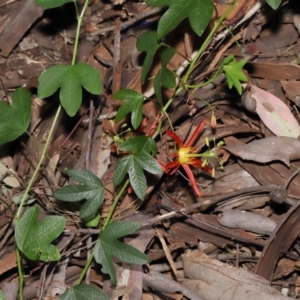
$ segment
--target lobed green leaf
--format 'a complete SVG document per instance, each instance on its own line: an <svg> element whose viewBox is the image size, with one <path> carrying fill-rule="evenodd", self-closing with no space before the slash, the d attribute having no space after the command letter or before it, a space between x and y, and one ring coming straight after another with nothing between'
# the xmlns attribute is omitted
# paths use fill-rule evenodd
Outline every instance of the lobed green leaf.
<svg viewBox="0 0 300 300"><path fill-rule="evenodd" d="M267 3L275 10L280 6L281 2L281 0L266 0Z"/></svg>
<svg viewBox="0 0 300 300"><path fill-rule="evenodd" d="M65 226L66 221L64 217L58 216L50 216L46 218L39 222L37 221L39 213L39 208L34 206L27 210L19 221L16 226L15 233L15 237L16 243L21 252L28 258L33 261L40 260L48 262L51 261L56 261L60 259L60 254L58 250L59 249L50 243L59 236L62 232Z"/></svg>
<svg viewBox="0 0 300 300"><path fill-rule="evenodd" d="M134 153L139 152L144 152L152 155L155 156L157 152L157 147L156 143L151 137L145 136L136 136L127 140L118 147L118 150L126 152Z"/></svg>
<svg viewBox="0 0 300 300"><path fill-rule="evenodd" d="M137 129L141 123L143 114L142 109L144 100L144 96L141 94L133 90L129 89L121 89L114 94L114 98L118 100L124 100L124 102L118 110L117 114L115 118L116 122L118 122L125 118L127 114L131 113L131 122L134 129Z"/></svg>
<svg viewBox="0 0 300 300"><path fill-rule="evenodd" d="M248 80L246 75L243 73L242 69L247 62L246 60L242 60L238 62L237 63L234 57L235 56L229 55L231 56L227 57L223 64L223 69L225 73L229 88L231 89L234 86L237 90L240 95L242 94L242 90L241 81L245 82Z"/></svg>
<svg viewBox="0 0 300 300"><path fill-rule="evenodd" d="M19 88L14 91L12 98L12 104L11 106L4 102L0 100L0 145L2 145L16 139L17 138L26 131L29 125L31 116L31 94L23 88Z"/></svg>
<svg viewBox="0 0 300 300"><path fill-rule="evenodd" d="M67 171L67 174L73 179L81 183L81 185L72 185L61 188L54 192L53 195L56 199L67 202L73 202L80 201L86 199L86 202L81 206L80 213L80 217L86 222L90 221L96 217L99 208L103 202L104 198L104 188L102 183L99 178L89 171L81 169L72 169Z"/></svg>
<svg viewBox="0 0 300 300"><path fill-rule="evenodd" d="M158 39L160 39L169 33L174 29L186 18L188 18L191 26L194 31L197 35L201 36L206 28L211 18L214 7L212 0L147 0L147 5L152 6L161 7L168 6L169 8L164 14L159 21L158 25L157 34Z"/></svg>
<svg viewBox="0 0 300 300"><path fill-rule="evenodd" d="M153 31L148 31L144 33L143 33L138 37L137 41L136 46L139 51L146 52L146 56L143 65L142 70L142 74L141 79L143 84L145 83L146 77L151 67L155 53L161 45L161 44L158 43L157 33Z"/></svg>
<svg viewBox="0 0 300 300"><path fill-rule="evenodd" d="M119 185L125 178L128 173L129 177L130 183L134 191L138 198L142 200L145 198L147 185L146 184L146 178L143 169L153 174L162 174L162 170L160 165L158 163L152 156L145 152L139 152L134 154L130 154L122 158L118 163L114 171L114 176L113 181L115 186Z"/></svg>
<svg viewBox="0 0 300 300"><path fill-rule="evenodd" d="M36 4L40 6L44 9L49 9L61 6L66 3L70 2L74 2L74 0L35 0Z"/></svg>
<svg viewBox="0 0 300 300"><path fill-rule="evenodd" d="M73 287L72 287L66 291L60 296L60 300L89 300L93 299L104 300L110 300L110 298L100 290L90 285L85 284L81 284Z"/></svg>
<svg viewBox="0 0 300 300"><path fill-rule="evenodd" d="M69 116L73 116L77 113L82 101L82 87L92 94L99 95L103 89L100 80L100 72L91 66L84 63L79 63L74 65L54 65L42 73L39 78L38 95L41 98L45 98L50 96L60 89L59 97L61 104Z"/></svg>
<svg viewBox="0 0 300 300"><path fill-rule="evenodd" d="M115 257L123 261L128 263L139 264L144 264L149 263L149 258L145 254L141 252L137 249L131 246L121 242L117 240L133 232L139 228L139 223L133 222L124 221L122 222L112 222L106 226L106 228L100 233L95 247L94 254L96 262L102 265L102 272L110 275L112 283L116 285L116 273L112 258Z"/></svg>

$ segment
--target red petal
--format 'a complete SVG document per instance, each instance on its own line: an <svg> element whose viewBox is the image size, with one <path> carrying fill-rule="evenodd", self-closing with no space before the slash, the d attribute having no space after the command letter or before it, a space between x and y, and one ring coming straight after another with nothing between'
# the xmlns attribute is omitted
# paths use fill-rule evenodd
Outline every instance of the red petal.
<svg viewBox="0 0 300 300"><path fill-rule="evenodd" d="M173 132L169 130L166 130L167 135L170 137L178 144L179 148L183 148L184 146L183 141Z"/></svg>
<svg viewBox="0 0 300 300"><path fill-rule="evenodd" d="M207 165L203 166L203 163L201 159L194 159L192 166L196 168L198 167L198 168L200 167L205 171L208 173L212 173L212 169L208 166Z"/></svg>
<svg viewBox="0 0 300 300"><path fill-rule="evenodd" d="M199 167L203 168L202 167L203 163L201 159L197 159L195 158L194 157L192 166L196 168Z"/></svg>
<svg viewBox="0 0 300 300"><path fill-rule="evenodd" d="M161 162L157 160L157 161L162 168L164 172L164 173L169 174L169 170L168 166Z"/></svg>
<svg viewBox="0 0 300 300"><path fill-rule="evenodd" d="M193 133L191 137L186 144L185 147L189 147L192 146L195 141L198 137L204 125L205 121L206 120L202 120L197 127Z"/></svg>
<svg viewBox="0 0 300 300"><path fill-rule="evenodd" d="M170 175L171 175L175 174L178 169L179 169L180 165L179 161L176 160L172 162L167 164L166 166L169 170L173 169L175 169L171 171Z"/></svg>
<svg viewBox="0 0 300 300"><path fill-rule="evenodd" d="M201 197L201 194L197 186L196 181L194 175L191 170L189 165L186 164L182 164L183 169L184 168L187 175L191 183L191 185L193 189L195 194L199 197Z"/></svg>
<svg viewBox="0 0 300 300"><path fill-rule="evenodd" d="M202 169L208 173L212 173L212 169L210 167L206 166L202 166Z"/></svg>

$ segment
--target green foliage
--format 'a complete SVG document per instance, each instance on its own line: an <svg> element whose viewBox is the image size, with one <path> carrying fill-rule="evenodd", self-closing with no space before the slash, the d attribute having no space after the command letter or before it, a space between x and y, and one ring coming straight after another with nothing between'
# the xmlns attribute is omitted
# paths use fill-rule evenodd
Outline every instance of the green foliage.
<svg viewBox="0 0 300 300"><path fill-rule="evenodd" d="M278 8L281 3L281 0L266 0L267 3L275 10Z"/></svg>
<svg viewBox="0 0 300 300"><path fill-rule="evenodd" d="M19 88L14 91L12 97L12 106L11 106L4 102L0 101L0 145L7 143L17 138L26 131L30 122L31 114L31 94L23 88Z"/></svg>
<svg viewBox="0 0 300 300"><path fill-rule="evenodd" d="M227 79L228 85L230 89L234 86L237 90L240 95L242 94L242 87L240 81L242 81L246 82L247 81L247 77L243 72L242 70L243 66L248 62L245 60L241 60L238 62L236 62L235 58L232 54L224 60L223 65L223 69L225 73Z"/></svg>
<svg viewBox="0 0 300 300"><path fill-rule="evenodd" d="M15 230L15 237L16 243L20 251L29 259L34 261L39 260L47 262L52 261L56 261L60 259L60 254L58 250L59 249L50 243L59 236L62 232L65 226L65 218L60 216L48 216L38 223L39 207L30 207L24 214L17 224Z"/></svg>
<svg viewBox="0 0 300 300"><path fill-rule="evenodd" d="M162 87L169 88L175 88L176 86L176 78L174 73L167 68L167 65L170 60L174 55L176 53L176 49L171 47L166 49L162 52L161 57L162 68L160 69L155 77L154 82L154 89L158 103L162 106L162 96L161 89Z"/></svg>
<svg viewBox="0 0 300 300"><path fill-rule="evenodd" d="M131 185L138 198L142 200L145 198L146 192L146 179L143 170L147 171L154 174L162 174L161 168L154 158L147 154L142 152L128 155L121 159L118 163L115 169L114 174L114 184L117 185L121 183L125 177L128 172Z"/></svg>
<svg viewBox="0 0 300 300"><path fill-rule="evenodd" d="M147 0L147 5L151 6L160 7L168 6L169 8L160 19L158 24L157 35L158 39L160 39L177 27L181 21L188 17L191 26L195 33L200 36L202 35L211 18L214 7L212 0Z"/></svg>
<svg viewBox="0 0 300 300"><path fill-rule="evenodd" d="M142 71L141 80L144 85L146 78L146 77L151 67L153 60L155 54L161 45L161 44L158 43L157 33L153 31L148 31L143 33L138 37L137 41L136 46L139 51L146 52L146 56L143 65Z"/></svg>
<svg viewBox="0 0 300 300"><path fill-rule="evenodd" d="M48 9L58 7L66 3L70 2L74 2L76 0L35 0L36 4L40 6L44 9Z"/></svg>
<svg viewBox="0 0 300 300"><path fill-rule="evenodd" d="M0 289L0 300L6 300L6 299L2 291Z"/></svg>
<svg viewBox="0 0 300 300"><path fill-rule="evenodd" d="M124 142L118 147L118 150L125 152L135 153L138 152L144 152L149 154L153 156L155 156L157 152L157 147L156 143L151 137L145 136L135 136Z"/></svg>
<svg viewBox="0 0 300 300"><path fill-rule="evenodd" d="M84 284L80 284L73 287L72 287L65 292L61 295L60 300L89 300L93 299L102 300L111 300L108 296L98 289L92 286Z"/></svg>
<svg viewBox="0 0 300 300"><path fill-rule="evenodd" d="M82 101L82 87L92 94L100 95L102 89L102 85L100 81L100 72L93 67L84 63L79 63L74 65L55 65L43 72L39 78L38 95L41 98L45 98L50 96L60 89L59 97L60 97L61 104L69 116L73 116L77 113Z"/></svg>
<svg viewBox="0 0 300 300"><path fill-rule="evenodd" d="M102 265L101 271L106 274L110 275L112 283L116 285L116 273L112 258L115 257L119 259L124 262L135 264L144 264L149 263L149 259L146 255L135 248L122 242L118 241L118 239L127 235L133 232L139 228L139 223L126 221L120 222L112 222L106 226L106 228L100 233L95 247L94 254L96 262Z"/></svg>
<svg viewBox="0 0 300 300"><path fill-rule="evenodd" d="M101 217L101 215L99 214L91 220L86 223L85 222L85 226L89 228L92 227L97 227L99 224Z"/></svg>
<svg viewBox="0 0 300 300"><path fill-rule="evenodd" d="M143 169L153 174L162 174L162 169L158 163L150 154L156 155L157 147L155 143L152 138L143 136L138 136L125 141L118 149L122 151L131 152L120 160L115 168L113 181L115 186L119 185L125 178L127 174L129 175L130 183L134 191L138 198L142 200L145 198L147 185L146 184L146 179Z"/></svg>
<svg viewBox="0 0 300 300"><path fill-rule="evenodd" d="M80 169L71 169L67 171L68 176L69 176L76 181L82 183L79 185L72 185L66 186L54 192L53 195L56 199L67 202L74 202L79 201L85 199L87 200L82 206L80 210L80 216L84 221L88 222L95 218L98 212L98 210L103 201L104 197L104 188L102 183L100 179L92 173L86 170Z"/></svg>
<svg viewBox="0 0 300 300"><path fill-rule="evenodd" d="M118 100L124 100L124 104L119 108L117 114L115 118L116 122L118 122L125 118L128 113L131 113L131 122L134 129L137 129L141 123L143 115L142 109L144 100L144 96L137 92L133 90L127 89L122 89L120 90L114 94L114 98Z"/></svg>

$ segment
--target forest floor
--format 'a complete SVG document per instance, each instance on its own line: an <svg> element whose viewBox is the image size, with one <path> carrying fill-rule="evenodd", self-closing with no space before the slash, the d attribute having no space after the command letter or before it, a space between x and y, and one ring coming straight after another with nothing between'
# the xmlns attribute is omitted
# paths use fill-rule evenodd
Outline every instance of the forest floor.
<svg viewBox="0 0 300 300"><path fill-rule="evenodd" d="M241 96L234 88L230 89L222 73L205 87L196 87L179 93L168 110L169 121L165 119L160 133L156 138L159 161L166 163L171 160L174 143L166 133L170 121L177 135L185 141L200 122L206 120L199 139L193 146L197 149L211 149L215 146L215 152L219 159L211 158L207 167L214 168L214 176L200 168L192 170L203 197L196 196L183 169L172 175L165 174L159 178L147 175L148 191L146 200L142 202L132 193L125 192L114 214L114 219L138 221L143 225L136 234L124 240L147 254L151 261L146 267L116 263L118 285L113 286L98 264L92 263L85 282L102 290L112 299L269 299L300 298L299 258L300 206L300 161L299 123L300 89L300 6L296 1L285 1L276 12L266 4L258 5L259 1L240 1L238 6L201 57L189 80L189 84L196 85L209 79L226 56L233 55L237 61L246 60L244 71L248 78ZM137 133L129 127L129 119L115 124L114 115L121 103L113 98L113 94L121 88L133 89L149 98L144 103L143 112L146 123L138 134L146 133L159 115L160 109L153 90L153 82L149 79L145 85L141 84L141 67L144 56L136 48L137 36L154 28L164 11L154 11L142 18L146 11L154 9L137 0L115 5L109 1L96 0L91 3L83 20L77 61L88 63L100 71L104 92L98 97L84 93L82 106L74 118L61 114L40 173L34 184L27 207L34 205L40 207L40 216L61 215L67 218L66 231L83 229L77 205L59 202L51 197L53 190L73 182L62 172L67 169L88 169L101 178L106 190L100 213L103 218L108 214L116 192L112 179L113 170L122 156L115 154L116 136L126 139ZM58 103L58 92L45 100L37 97L38 78L44 70L56 64L69 64L72 58L76 28L76 13L72 3L44 11L31 0L23 1L0 0L0 51L1 99L9 97L16 88L22 86L32 93L32 115L29 130L31 137L24 135L15 141L1 147L1 185L0 220L0 287L7 300L17 299L19 286L14 235L13 215L17 208L15 196L26 187L33 173L51 126ZM84 230L73 235L65 234L55 242L63 255L59 262L31 262L23 257L24 299L57 299L68 287L74 285L86 263L97 234ZM213 19L202 38L193 33L186 20L165 38L165 43L176 48L177 52L168 65L175 71L198 49L213 25ZM8 197L6 184L2 180L10 169L19 183L19 190L11 189ZM152 78L160 65L155 60L147 78ZM173 90L165 88L163 92L164 102L172 96ZM228 28L230 33L222 38L221 33ZM244 18L253 7L255 13ZM208 148L205 138L211 142ZM222 141L225 146L216 146Z"/></svg>

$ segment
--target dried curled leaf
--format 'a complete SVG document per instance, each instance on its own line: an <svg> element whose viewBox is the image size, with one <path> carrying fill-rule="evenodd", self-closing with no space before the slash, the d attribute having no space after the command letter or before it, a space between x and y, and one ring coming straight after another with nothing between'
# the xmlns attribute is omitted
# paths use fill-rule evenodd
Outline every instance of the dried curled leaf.
<svg viewBox="0 0 300 300"><path fill-rule="evenodd" d="M271 137L253 141L244 145L228 146L224 146L224 149L237 156L245 160L250 160L255 161L261 163L266 163L278 160L283 162L288 166L290 166L290 160L296 160L300 158L300 141L294 138L288 137Z"/></svg>

